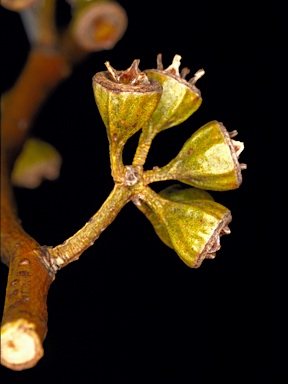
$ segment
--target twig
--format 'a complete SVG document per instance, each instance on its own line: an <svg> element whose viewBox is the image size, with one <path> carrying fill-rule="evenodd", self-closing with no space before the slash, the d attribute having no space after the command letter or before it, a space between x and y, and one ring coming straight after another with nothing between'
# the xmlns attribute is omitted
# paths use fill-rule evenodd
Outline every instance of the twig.
<svg viewBox="0 0 288 384"><path fill-rule="evenodd" d="M14 370L20 370L30 368L36 364L43 354L42 344L47 332L47 316L46 299L50 285L54 279L59 259L68 261L67 254L62 255L59 250L68 251L63 244L54 249L41 246L29 235L23 230L18 217L11 184L10 177L14 162L31 130L35 116L52 91L64 79L69 76L74 65L85 58L90 52L79 45L69 29L60 36L56 30L54 16L55 1L45 0L25 11L24 21L29 16L33 25L30 29L30 40L32 47L27 63L14 87L2 97L1 115L1 127L2 131L1 144L1 260L9 267L9 271L1 331L1 364ZM117 198L123 205L130 199L126 188L118 185L99 212L84 229L68 240L67 244L71 246L71 252L76 249L75 241L84 239L86 232L95 232L95 239L113 219L118 212L114 207L113 203ZM120 35L115 34L113 45L120 38L125 29L122 25ZM90 245L84 240L82 252ZM51 259L52 254L58 257ZM81 251L77 250L78 258ZM102 225L98 220L103 220Z"/></svg>
<svg viewBox="0 0 288 384"><path fill-rule="evenodd" d="M63 243L53 248L48 248L47 251L49 253L50 261L57 268L61 268L73 261L77 260L82 253L88 248L93 245L100 235L115 218L123 207L131 198L131 191L124 184L116 184L113 190L104 203L94 216L86 223L84 227Z"/></svg>

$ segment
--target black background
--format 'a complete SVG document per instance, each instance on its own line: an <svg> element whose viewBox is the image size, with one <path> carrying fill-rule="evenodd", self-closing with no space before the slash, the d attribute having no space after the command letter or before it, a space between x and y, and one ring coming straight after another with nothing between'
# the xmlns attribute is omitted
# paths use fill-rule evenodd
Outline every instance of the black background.
<svg viewBox="0 0 288 384"><path fill-rule="evenodd" d="M214 199L232 210L231 235L224 238L215 260L205 260L200 269L194 270L185 266L174 252L162 244L143 215L130 203L123 209L114 222L79 260L60 271L50 289L48 298L49 330L44 344L45 354L35 368L17 373L0 366L1 383L49 383L56 379L80 383L133 382L165 382L169 378L172 383L207 383L212 380L230 383L281 383L285 381L284 301L286 272L283 266L285 255L281 217L286 211L282 181L287 177L279 171L283 156L281 151L282 123L280 116L285 111L278 90L285 76L281 68L281 53L283 49L281 15L283 9L254 2L219 2L169 3L162 1L146 2L121 1L128 14L129 24L127 32L113 50L94 53L74 71L73 75L57 88L36 119L33 134L53 144L63 155L62 175L57 181L45 183L36 190L15 189L23 227L42 244L57 245L78 230L99 208L113 187L110 171L106 133L94 101L90 80L97 71L105 70L104 63L107 59L117 69L126 69L135 58L140 58L140 69L155 68L157 53L163 53L164 68L170 64L175 53L182 55L182 66L188 66L192 73L204 67L206 74L197 84L202 93L203 105L185 124L163 132L155 139L147 163L147 168L164 165L176 155L187 138L200 126L213 119L221 120L229 131L238 130L238 140L244 141L245 149L240 160L248 164L240 190L212 194ZM18 15L1 8L1 87L3 92L13 84L26 59L29 46ZM125 163L131 163L137 141L137 135L128 142L124 155ZM2 311L8 268L0 265L1 307ZM68 7L60 0L59 23L66 19ZM169 184L152 185L157 192Z"/></svg>

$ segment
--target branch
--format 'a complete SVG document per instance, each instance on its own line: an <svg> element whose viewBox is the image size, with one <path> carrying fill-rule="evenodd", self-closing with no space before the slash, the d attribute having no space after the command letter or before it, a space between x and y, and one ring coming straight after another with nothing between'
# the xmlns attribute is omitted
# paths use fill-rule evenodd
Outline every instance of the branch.
<svg viewBox="0 0 288 384"><path fill-rule="evenodd" d="M26 139L29 135L34 120L37 113L50 94L61 81L70 75L72 67L88 55L89 51L76 41L76 37L69 28L60 36L53 26L54 2L47 1L36 4L41 8L25 9L23 17L29 16L32 24L37 27L32 29L31 42L32 48L25 66L18 80L13 88L3 96L1 108L1 136L1 260L9 267L9 271L1 331L1 364L14 370L20 370L33 367L43 355L43 349L42 344L47 332L47 313L46 300L49 288L55 277L55 260L50 261L49 248L40 246L37 241L24 231L19 220L10 179L11 173L15 160L19 154ZM125 204L128 200L124 196L124 189L116 188L109 201L119 197ZM104 225L99 224L99 233L110 223L106 218L107 206L100 210L100 216L105 221ZM112 37L107 35L110 44L115 44L125 30L126 24L121 29L120 35L116 33ZM103 42L106 37L101 35L101 25L97 27ZM118 212L110 206L110 210L115 217ZM112 15L107 11L103 17L113 18ZM7 0L4 5L9 7L12 2ZM81 234L90 229L89 224ZM79 233L72 238L78 240ZM56 253L62 246L54 248ZM124 10L119 6L120 12ZM112 27L116 30L118 25Z"/></svg>
<svg viewBox="0 0 288 384"><path fill-rule="evenodd" d="M22 236L18 232L18 243L14 235L14 251L10 260L10 264L3 319L2 318L1 341L1 363L7 367L16 370L26 369L34 366L43 355L43 349L42 344L47 332L47 320L48 316L46 302L48 292L50 285L54 279L54 273L47 273L47 268L43 262L44 253L39 245L37 245L33 239L28 240L27 233Z"/></svg>
<svg viewBox="0 0 288 384"><path fill-rule="evenodd" d="M112 222L126 203L131 199L132 193L124 184L115 184L114 188L104 203L95 215L86 223L84 227L63 243L53 248L47 248L51 264L57 269L62 268L71 262L77 260L86 249L93 245L100 235Z"/></svg>
<svg viewBox="0 0 288 384"><path fill-rule="evenodd" d="M47 332L47 316L46 299L50 285L54 279L54 272L48 269L45 263L45 253L38 243L24 231L17 216L10 180L10 173L15 159L20 151L32 125L36 113L50 93L69 72L69 67L66 57L61 54L36 48L31 53L21 76L15 86L3 99L2 122L1 179L1 253L2 261L9 266L9 271L1 333L1 364L15 370L21 370L34 366L43 355L42 344Z"/></svg>
<svg viewBox="0 0 288 384"><path fill-rule="evenodd" d="M10 175L13 164L21 149L23 144L29 133L33 121L38 110L50 93L69 72L66 58L61 54L36 48L31 53L21 76L13 89L4 96L2 108L1 173L1 257L3 262L9 266L9 271L1 333L1 364L15 370L20 370L34 366L43 354L42 344L47 332L47 315L46 300L49 288L54 278L54 273L50 271L44 263L45 253L39 244L24 231L18 218L10 180Z"/></svg>

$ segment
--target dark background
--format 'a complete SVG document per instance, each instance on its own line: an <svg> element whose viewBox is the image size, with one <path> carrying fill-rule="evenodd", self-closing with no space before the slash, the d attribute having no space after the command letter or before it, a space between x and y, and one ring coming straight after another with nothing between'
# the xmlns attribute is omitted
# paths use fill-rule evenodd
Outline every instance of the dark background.
<svg viewBox="0 0 288 384"><path fill-rule="evenodd" d="M199 270L190 269L157 238L150 224L132 203L128 204L93 246L82 255L79 261L60 271L50 289L48 300L49 332L44 343L45 355L33 369L16 373L0 366L1 383L50 383L57 379L79 383L134 382L165 382L169 378L172 383L207 383L212 380L230 383L281 383L285 381L284 315L285 277L284 261L285 251L281 219L286 209L282 182L286 177L285 171L278 172L284 157L281 148L284 105L278 92L285 74L282 70L283 33L281 19L282 9L266 4L203 2L173 4L161 1L142 3L127 0L120 2L127 11L129 24L126 34L113 50L93 54L54 92L36 120L33 134L53 144L64 156L60 180L46 183L36 190L15 189L24 228L42 244L57 245L78 230L99 208L113 187L110 172L106 132L93 99L91 79L96 72L105 70L104 63L107 59L117 69L126 69L135 58L140 58L140 69L155 68L157 53L163 53L164 68L170 64L175 53L182 55L182 66L189 66L192 74L202 67L207 73L197 84L202 93L203 105L185 124L163 132L155 139L147 163L147 168L164 165L176 155L187 138L200 126L213 119L221 120L229 131L236 129L240 133L236 139L246 142L240 161L248 164L248 169L243 172L244 182L239 190L212 194L214 198L232 211L231 235L221 239L222 247L214 261L206 260ZM26 59L29 46L18 15L1 8L1 90L5 91L13 84ZM137 135L128 142L124 155L125 163L131 163L137 141ZM0 265L1 307L2 311L8 268ZM60 0L59 23L66 21L68 7ZM169 184L161 183L152 186L157 192Z"/></svg>

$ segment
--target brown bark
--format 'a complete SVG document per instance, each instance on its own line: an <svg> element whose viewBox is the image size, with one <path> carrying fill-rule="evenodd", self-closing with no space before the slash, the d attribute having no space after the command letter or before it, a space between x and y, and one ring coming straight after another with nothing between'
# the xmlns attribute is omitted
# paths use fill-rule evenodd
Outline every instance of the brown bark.
<svg viewBox="0 0 288 384"><path fill-rule="evenodd" d="M38 243L23 230L17 215L10 179L11 170L15 159L19 153L25 140L28 135L37 112L50 93L69 72L66 58L62 54L36 48L32 50L22 74L11 91L3 97L1 126L2 130L1 145L1 257L3 262L9 266L9 271L1 333L1 363L11 369L18 370L34 366L43 354L42 343L47 332L47 314L46 301L48 290L55 276L54 272L49 267L45 253ZM23 355L22 350L26 350L26 356Z"/></svg>
<svg viewBox="0 0 288 384"><path fill-rule="evenodd" d="M10 172L15 159L22 147L24 141L28 135L37 112L50 93L59 83L63 79L68 76L70 72L70 68L66 58L61 52L54 52L47 48L34 48L29 55L27 63L19 79L13 88L6 94L2 97L1 136L2 155L7 158L3 159Z"/></svg>
<svg viewBox="0 0 288 384"><path fill-rule="evenodd" d="M14 243L15 248L14 253L10 260L10 264L3 319L2 320L1 343L1 363L6 366L15 370L33 367L43 355L43 351L42 344L47 332L47 322L48 316L46 302L48 292L50 285L54 279L54 274L48 271L42 260L43 256L43 252L40 247L32 248L33 240L29 243L25 237L24 241L19 235L19 242Z"/></svg>
<svg viewBox="0 0 288 384"><path fill-rule="evenodd" d="M110 203L111 219L117 215L110 198L100 211L100 215L104 222L98 223L98 216L92 218L80 233L74 236L66 243L56 247L54 256L53 248L43 247L23 230L17 214L10 177L14 162L31 130L35 116L46 99L59 83L70 74L72 66L78 63L88 55L89 51L76 42L77 37L70 27L60 36L55 27L55 2L42 2L39 8L30 10L35 24L35 43L32 48L25 66L19 78L11 90L2 97L1 114L1 259L9 268L4 311L1 328L1 363L11 369L20 370L34 366L43 354L42 344L47 332L47 313L46 302L48 291L58 269L78 257L98 236L110 222L102 214ZM113 46L125 31L126 25L116 24L111 26L114 32ZM95 38L104 40L108 39L110 45L112 37L104 33L107 28L98 24L97 29L98 36L92 34ZM112 3L110 14L105 17L115 19L115 13L120 12L125 22L126 18L125 11L119 6ZM120 197L124 205L129 199L123 189L117 187L118 194L114 192L113 196ZM66 251L65 244L69 244L72 255L60 253L63 247ZM90 226L94 221L98 228L89 230ZM75 244L80 240L80 245ZM57 261L61 261L58 266Z"/></svg>

